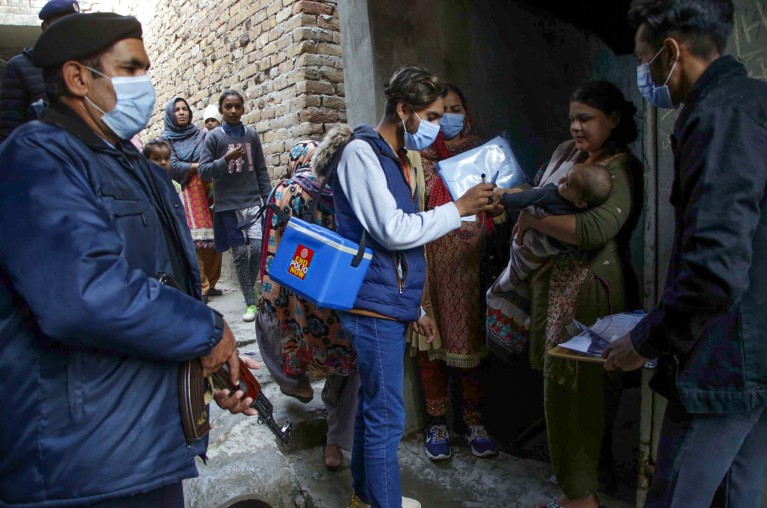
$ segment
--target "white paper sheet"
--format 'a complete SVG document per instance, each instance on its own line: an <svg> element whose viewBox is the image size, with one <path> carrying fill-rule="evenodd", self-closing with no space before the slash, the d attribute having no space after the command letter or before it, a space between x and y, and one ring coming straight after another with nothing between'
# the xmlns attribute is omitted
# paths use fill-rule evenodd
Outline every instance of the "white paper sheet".
<svg viewBox="0 0 767 508"><path fill-rule="evenodd" d="M595 356L600 356L607 344L631 331L646 314L640 313L620 313L599 318L593 326L588 327L575 320L567 327L568 332L574 337L559 346L578 352Z"/></svg>

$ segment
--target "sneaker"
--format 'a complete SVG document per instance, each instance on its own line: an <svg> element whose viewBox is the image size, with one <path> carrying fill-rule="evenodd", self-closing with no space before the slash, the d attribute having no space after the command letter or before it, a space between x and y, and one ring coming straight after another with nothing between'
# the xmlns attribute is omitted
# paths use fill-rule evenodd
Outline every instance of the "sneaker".
<svg viewBox="0 0 767 508"><path fill-rule="evenodd" d="M497 455L498 451L495 441L490 437L482 424L481 425L469 426L467 432L464 437L468 443L473 454L478 457L491 457Z"/></svg>
<svg viewBox="0 0 767 508"><path fill-rule="evenodd" d="M421 503L414 499L405 497L402 497L402 508L421 508Z"/></svg>
<svg viewBox="0 0 767 508"><path fill-rule="evenodd" d="M223 293L222 290L215 288L210 288L208 291L207 295L210 297L217 296L222 296Z"/></svg>
<svg viewBox="0 0 767 508"><path fill-rule="evenodd" d="M426 436L426 442L425 444L427 457L433 461L443 461L449 459L451 456L451 452L449 442L449 433L446 425L442 424L436 424L430 426Z"/></svg>
<svg viewBox="0 0 767 508"><path fill-rule="evenodd" d="M243 315L243 320L246 322L250 322L254 321L256 317L257 309L256 305L251 305L247 307L246 311Z"/></svg>

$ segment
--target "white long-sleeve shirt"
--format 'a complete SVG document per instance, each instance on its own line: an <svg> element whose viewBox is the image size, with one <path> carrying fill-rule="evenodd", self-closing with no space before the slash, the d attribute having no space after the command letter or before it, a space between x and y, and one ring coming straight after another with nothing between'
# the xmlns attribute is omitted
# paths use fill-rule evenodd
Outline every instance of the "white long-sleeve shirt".
<svg viewBox="0 0 767 508"><path fill-rule="evenodd" d="M394 197L389 190L383 168L369 144L363 140L352 140L344 151L336 171L337 182L344 192L357 218L368 233L385 248L393 251L409 249L422 246L443 236L452 230L461 227L461 219L457 207L451 202L425 212L407 213L397 207Z"/></svg>

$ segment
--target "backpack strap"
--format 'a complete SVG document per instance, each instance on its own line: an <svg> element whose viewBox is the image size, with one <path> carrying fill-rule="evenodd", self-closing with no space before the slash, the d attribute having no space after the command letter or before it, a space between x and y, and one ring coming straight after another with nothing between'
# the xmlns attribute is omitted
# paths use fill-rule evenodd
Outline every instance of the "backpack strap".
<svg viewBox="0 0 767 508"><path fill-rule="evenodd" d="M351 265L356 268L359 266L364 256L366 245L366 232L363 227L363 230L359 244L358 250L352 261Z"/></svg>

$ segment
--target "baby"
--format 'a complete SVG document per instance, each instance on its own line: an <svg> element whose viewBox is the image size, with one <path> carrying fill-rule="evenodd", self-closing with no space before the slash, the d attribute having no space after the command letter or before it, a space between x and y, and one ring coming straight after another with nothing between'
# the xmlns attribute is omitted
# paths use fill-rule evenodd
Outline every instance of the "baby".
<svg viewBox="0 0 767 508"><path fill-rule="evenodd" d="M606 201L612 190L612 179L608 171L603 166L582 163L576 164L561 178L557 184L551 183L539 188L534 188L526 190L510 189L497 189L498 193L502 195L500 199L505 208L518 210L530 206L537 207L543 211L545 215L559 215L576 213L592 207L600 205ZM535 213L540 216L540 212Z"/></svg>
<svg viewBox="0 0 767 508"><path fill-rule="evenodd" d="M527 277L550 257L564 251L576 248L533 229L529 229L526 233L522 244L518 244L516 236L512 239L509 265L487 292L487 334L498 338L495 344L505 344L504 337L509 337L514 332L526 331L529 327L529 293L526 281ZM558 182L527 190L510 189L497 189L501 202L507 210L517 210L525 208L537 216L574 214L603 204L610 196L612 189L612 177L604 167L593 164L575 164ZM506 352L517 352L525 345L514 342Z"/></svg>
<svg viewBox="0 0 767 508"><path fill-rule="evenodd" d="M528 207L531 212L540 217L547 215L561 215L577 213L602 204L608 199L612 190L612 179L609 173L604 167L593 164L577 164L556 183L551 183L539 188L520 191L518 190L500 189L500 201L508 210L518 210ZM570 250L574 247L547 236L537 230L529 229L522 245L517 244L516 237L512 243L510 266L510 281L514 286L526 279L529 274L543 264L546 259L564 250Z"/></svg>

